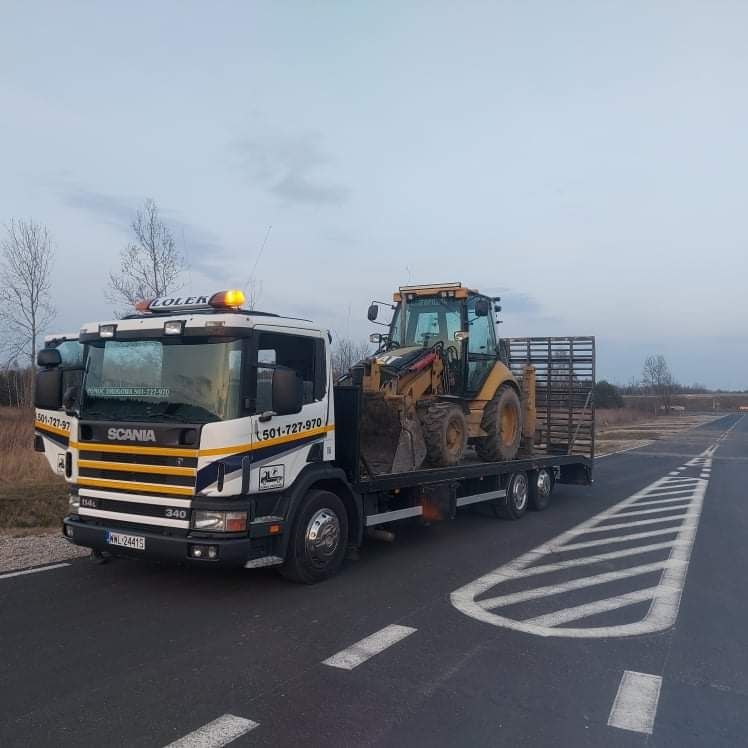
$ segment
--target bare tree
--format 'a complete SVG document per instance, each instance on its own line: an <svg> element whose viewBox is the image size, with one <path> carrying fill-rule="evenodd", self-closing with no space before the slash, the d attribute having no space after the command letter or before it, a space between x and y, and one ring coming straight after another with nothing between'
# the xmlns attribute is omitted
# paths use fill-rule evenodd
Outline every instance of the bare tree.
<svg viewBox="0 0 748 748"><path fill-rule="evenodd" d="M138 210L131 224L131 228L135 237L135 242L131 243L121 252L119 272L109 273L109 299L117 304L125 304L131 307L137 300L160 297L177 290L181 286L180 277L186 266L184 256L177 248L172 232L161 219L157 204L150 198L145 201L142 209Z"/></svg>
<svg viewBox="0 0 748 748"><path fill-rule="evenodd" d="M369 344L365 342L358 342L346 337L336 339L332 347L332 362L333 376L336 380L349 372L351 366L365 358L369 355Z"/></svg>
<svg viewBox="0 0 748 748"><path fill-rule="evenodd" d="M35 365L38 338L54 319L55 309L50 299L51 279L54 251L53 243L46 227L31 220L13 220L5 228L5 236L0 244L0 326L2 330L0 342L9 361L20 357L29 359L32 369Z"/></svg>
<svg viewBox="0 0 748 748"><path fill-rule="evenodd" d="M656 404L658 404L667 412L669 411L672 403L672 398L674 387L674 382L673 377L666 360L662 354L648 356L644 363L642 374L642 384L656 399Z"/></svg>

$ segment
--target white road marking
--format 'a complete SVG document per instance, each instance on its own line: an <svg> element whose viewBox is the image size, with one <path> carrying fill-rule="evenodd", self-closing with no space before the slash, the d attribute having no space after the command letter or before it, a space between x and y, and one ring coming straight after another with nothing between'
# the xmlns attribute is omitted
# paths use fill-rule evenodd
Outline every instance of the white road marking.
<svg viewBox="0 0 748 748"><path fill-rule="evenodd" d="M356 643L344 650L323 661L324 665L346 670L351 670L415 632L417 629L405 626L395 625L390 625Z"/></svg>
<svg viewBox="0 0 748 748"><path fill-rule="evenodd" d="M621 516L627 516L625 517L640 515L646 515L665 512L681 511L685 508L687 508L687 502L685 507L671 505L658 507L631 511L620 511ZM679 504L690 501L688 497L684 499L675 500ZM679 517L683 515L671 515L674 517Z"/></svg>
<svg viewBox="0 0 748 748"><path fill-rule="evenodd" d="M60 563L52 565L8 573L0 574L0 579L4 579L14 577L42 572L60 568L70 566L70 563Z"/></svg>
<svg viewBox="0 0 748 748"><path fill-rule="evenodd" d="M525 554L453 592L451 596L452 604L467 615L490 624L541 636L592 638L629 636L660 631L672 626L677 617L684 582L709 480L692 475L711 465L716 444L680 467L691 474L675 479L666 475L640 491ZM622 623L615 625L596 625L592 617L645 602L650 604L643 610L622 611ZM610 584L629 579L640 588L626 588L611 592ZM561 579L545 577L567 568L574 577ZM532 615L522 615L523 604L533 600ZM568 552L581 552L576 558L562 558ZM502 594L502 586L514 582L511 590ZM493 589L499 593L487 598L480 598ZM659 557L642 559L648 553L658 553ZM631 547L615 550L615 546L624 543ZM631 532L650 525L656 529ZM651 575L658 572L659 580L654 584ZM664 514L641 519L638 515ZM588 567L604 562L603 569ZM577 627L565 625L576 621L580 622ZM510 612L503 609L518 605ZM663 542L649 541L661 537Z"/></svg>
<svg viewBox="0 0 748 748"><path fill-rule="evenodd" d="M631 731L648 734L652 734L659 700L662 677L633 671L624 671L608 720L608 726Z"/></svg>
<svg viewBox="0 0 748 748"><path fill-rule="evenodd" d="M257 722L229 714L225 714L209 723L169 744L165 748L219 748L228 744L259 726Z"/></svg>
<svg viewBox="0 0 748 748"><path fill-rule="evenodd" d="M514 604L533 599L544 597L550 594L558 594L569 591L606 583L657 571L661 571L665 566L673 564L682 564L682 561L671 561L667 560L648 564L643 564L618 571L603 573L550 586L530 589L522 592L509 594L481 601L482 606L487 609Z"/></svg>

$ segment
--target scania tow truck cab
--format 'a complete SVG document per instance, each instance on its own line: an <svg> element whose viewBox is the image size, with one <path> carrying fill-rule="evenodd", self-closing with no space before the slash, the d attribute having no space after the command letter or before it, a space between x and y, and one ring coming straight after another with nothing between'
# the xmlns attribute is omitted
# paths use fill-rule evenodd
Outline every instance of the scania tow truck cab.
<svg viewBox="0 0 748 748"><path fill-rule="evenodd" d="M140 306L139 312L111 322L84 324L78 336L84 350L85 372L78 392L66 394L70 436L63 467L70 486L70 515L63 521L66 538L100 552L126 553L147 548L154 555L175 560L236 562L247 566L278 565L286 558L287 524L301 518L302 530L287 566L290 575L307 580L322 573L344 553L349 533L347 521L362 523L343 472L331 465L335 456L333 399L328 331L303 320L246 310L242 292L228 291L209 296L161 298ZM63 395L55 356L45 350L37 385L37 408L62 403ZM55 432L37 418L37 429L46 435Z"/></svg>

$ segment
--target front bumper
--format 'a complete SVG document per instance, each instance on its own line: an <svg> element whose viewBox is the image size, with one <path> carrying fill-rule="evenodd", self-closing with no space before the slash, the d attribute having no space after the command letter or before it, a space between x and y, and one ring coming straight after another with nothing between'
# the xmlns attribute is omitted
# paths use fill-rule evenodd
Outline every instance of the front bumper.
<svg viewBox="0 0 748 748"><path fill-rule="evenodd" d="M137 528L108 527L81 522L74 514L63 519L63 535L68 542L119 557L176 563L187 563L206 566L243 566L250 562L273 556L272 538L226 537L181 537L167 536ZM145 538L145 550L138 550L107 544L107 535L110 530L114 532L135 535ZM196 544L217 546L219 551L218 559L194 558L189 556L189 547Z"/></svg>

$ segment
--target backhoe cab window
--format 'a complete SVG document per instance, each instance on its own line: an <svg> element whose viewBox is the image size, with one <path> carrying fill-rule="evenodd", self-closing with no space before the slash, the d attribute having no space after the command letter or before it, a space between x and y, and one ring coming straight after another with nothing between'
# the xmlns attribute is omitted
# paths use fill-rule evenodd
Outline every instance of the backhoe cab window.
<svg viewBox="0 0 748 748"><path fill-rule="evenodd" d="M454 346L454 334L461 330L460 302L453 299L443 298L425 297L412 299L405 306L405 338L402 337L402 303L397 306L391 325L390 335L391 347L431 346L441 341L445 347Z"/></svg>
<svg viewBox="0 0 748 748"><path fill-rule="evenodd" d="M260 333L258 337L257 370L256 413L272 411L272 382L274 369L281 366L290 368L297 372L303 383L304 405L324 398L326 387L325 352L323 340L317 338L287 334L267 333Z"/></svg>

